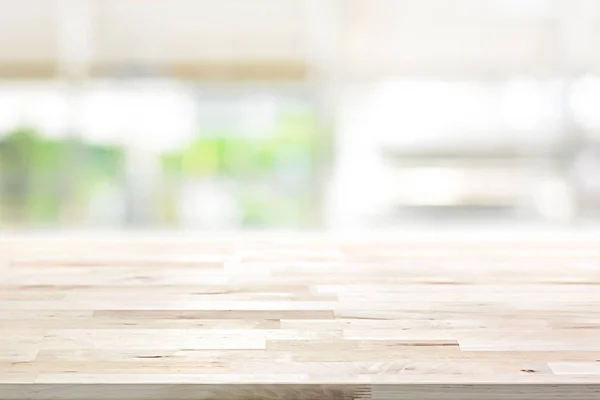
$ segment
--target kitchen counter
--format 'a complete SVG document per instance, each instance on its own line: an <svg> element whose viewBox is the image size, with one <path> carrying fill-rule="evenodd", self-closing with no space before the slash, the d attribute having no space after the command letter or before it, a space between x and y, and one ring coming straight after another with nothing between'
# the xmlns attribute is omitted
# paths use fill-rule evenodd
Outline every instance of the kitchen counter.
<svg viewBox="0 0 600 400"><path fill-rule="evenodd" d="M336 238L314 235L276 237L239 235L234 237L204 238L182 237L83 238L75 239L17 237L0 239L0 400L9 399L127 399L449 399L501 399L600 399L600 237L564 241L559 238L414 240L409 238Z"/></svg>

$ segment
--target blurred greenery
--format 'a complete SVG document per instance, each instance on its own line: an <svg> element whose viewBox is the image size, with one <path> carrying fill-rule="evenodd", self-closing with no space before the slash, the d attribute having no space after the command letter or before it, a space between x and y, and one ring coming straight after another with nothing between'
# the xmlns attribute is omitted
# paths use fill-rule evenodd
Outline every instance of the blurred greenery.
<svg viewBox="0 0 600 400"><path fill-rule="evenodd" d="M242 224L248 226L297 226L308 225L315 200L310 195L311 175L315 173L315 158L318 150L317 131L314 113L309 110L281 112L275 123L272 134L255 137L239 131L235 132L222 130L201 131L190 146L178 152L168 152L161 156L162 171L169 180L207 180L214 179L233 180L237 183L234 190L236 200L242 213ZM164 199L163 205L170 209L176 208L177 194L175 191L169 199ZM288 178L282 182L277 178L281 175ZM177 218L174 214L170 213L171 219Z"/></svg>
<svg viewBox="0 0 600 400"><path fill-rule="evenodd" d="M309 167L315 152L316 140L316 129L313 113L305 112L282 113L276 122L276 128L272 135L255 138L247 136L240 132L221 131L217 130L199 132L198 137L186 148L177 152L168 152L161 156L162 169L167 175L174 176L199 177L216 176L258 177L271 174L279 168L286 166Z"/></svg>
<svg viewBox="0 0 600 400"><path fill-rule="evenodd" d="M39 133L29 128L21 128L9 133L0 140L0 186L2 221L22 225L34 224L39 225L52 225L60 221L69 202L87 201L93 194L95 187L103 182L115 180L120 175L125 157L124 149L114 146L89 144L73 139L50 139L42 137Z"/></svg>
<svg viewBox="0 0 600 400"><path fill-rule="evenodd" d="M178 151L163 152L157 156L162 178L158 184L157 198L147 200L156 205L157 223L165 225L178 225L182 217L178 211L181 203L182 187L186 182L224 182L228 195L232 196L240 212L240 224L248 226L301 226L307 224L315 202L310 186L315 173L315 158L318 151L314 112L307 108L280 111L270 131L257 137L242 130L222 129L201 130L189 145ZM72 223L86 223L92 202L108 185L125 194L126 149L119 146L101 145L74 138L49 138L32 129L24 127L0 136L0 223L11 226L54 226Z"/></svg>

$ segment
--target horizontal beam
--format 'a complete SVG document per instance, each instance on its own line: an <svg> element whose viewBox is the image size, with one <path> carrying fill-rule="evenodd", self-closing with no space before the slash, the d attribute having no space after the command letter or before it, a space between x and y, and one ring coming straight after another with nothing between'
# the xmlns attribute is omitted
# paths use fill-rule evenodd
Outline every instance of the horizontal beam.
<svg viewBox="0 0 600 400"><path fill-rule="evenodd" d="M141 63L95 63L90 66L89 76L93 78L118 77L170 77L187 80L232 81L247 81L254 80L277 81L293 81L304 80L307 74L307 68L304 62L293 60L265 61L220 61L178 62L157 64ZM60 77L58 65L51 61L42 61L38 62L10 63L0 62L0 79L51 79Z"/></svg>

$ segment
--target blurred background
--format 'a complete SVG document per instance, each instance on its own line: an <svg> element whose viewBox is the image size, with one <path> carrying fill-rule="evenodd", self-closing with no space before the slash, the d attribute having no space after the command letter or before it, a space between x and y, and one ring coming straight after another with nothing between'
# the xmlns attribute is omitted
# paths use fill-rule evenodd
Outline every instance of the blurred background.
<svg viewBox="0 0 600 400"><path fill-rule="evenodd" d="M0 2L0 229L99 229L142 228L186 230L288 229L292 230L406 228L413 226L474 225L518 227L594 226L600 219L600 2L593 0L5 0Z"/></svg>

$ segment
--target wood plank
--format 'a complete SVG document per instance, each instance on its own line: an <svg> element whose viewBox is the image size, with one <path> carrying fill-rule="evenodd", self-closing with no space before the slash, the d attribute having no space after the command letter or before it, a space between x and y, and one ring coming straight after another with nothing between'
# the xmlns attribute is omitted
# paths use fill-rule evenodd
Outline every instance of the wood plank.
<svg viewBox="0 0 600 400"><path fill-rule="evenodd" d="M11 237L0 239L0 399L76 400L92 398L109 400L260 399L441 399L450 398L523 399L597 399L600 388L600 239L568 240L475 240L345 239L310 235L278 237L243 236L238 237L190 238L39 238Z"/></svg>

